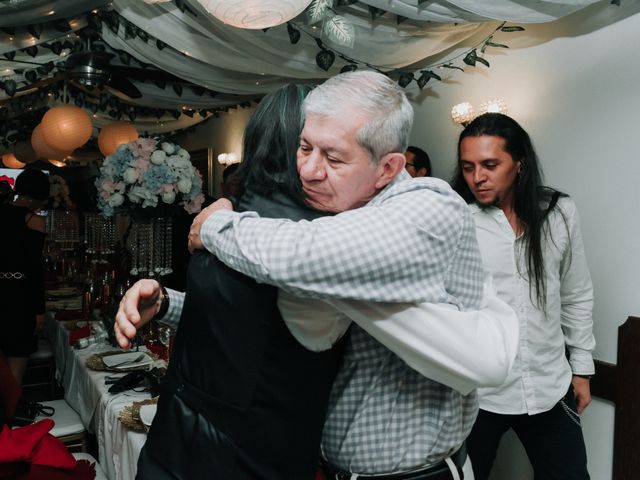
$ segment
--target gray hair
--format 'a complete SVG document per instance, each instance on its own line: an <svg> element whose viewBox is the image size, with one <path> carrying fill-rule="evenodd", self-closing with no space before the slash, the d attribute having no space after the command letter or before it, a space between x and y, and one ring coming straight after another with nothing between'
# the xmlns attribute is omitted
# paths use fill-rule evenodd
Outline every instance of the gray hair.
<svg viewBox="0 0 640 480"><path fill-rule="evenodd" d="M358 132L356 139L359 145L370 152L372 161L377 162L386 154L394 152L402 153L406 150L413 121L413 110L401 88L385 75L370 71L360 71L340 74L331 78L310 92L304 103L305 114L313 114L323 116L353 115L353 110L359 110L370 117Z"/></svg>

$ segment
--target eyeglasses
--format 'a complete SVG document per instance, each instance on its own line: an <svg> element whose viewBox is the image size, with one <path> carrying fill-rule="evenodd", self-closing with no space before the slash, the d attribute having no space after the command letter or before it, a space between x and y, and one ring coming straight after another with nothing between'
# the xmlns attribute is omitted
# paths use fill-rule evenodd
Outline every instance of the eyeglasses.
<svg viewBox="0 0 640 480"><path fill-rule="evenodd" d="M415 164L407 162L405 162L405 166L410 166L415 168Z"/></svg>

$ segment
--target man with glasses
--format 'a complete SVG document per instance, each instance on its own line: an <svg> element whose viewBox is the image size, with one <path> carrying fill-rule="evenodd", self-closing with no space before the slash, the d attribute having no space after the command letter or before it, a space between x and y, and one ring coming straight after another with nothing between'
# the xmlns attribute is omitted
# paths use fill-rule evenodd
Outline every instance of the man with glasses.
<svg viewBox="0 0 640 480"><path fill-rule="evenodd" d="M405 167L408 173L413 177L427 177L431 176L431 163L428 154L423 150L415 146L408 146L405 155L406 160Z"/></svg>

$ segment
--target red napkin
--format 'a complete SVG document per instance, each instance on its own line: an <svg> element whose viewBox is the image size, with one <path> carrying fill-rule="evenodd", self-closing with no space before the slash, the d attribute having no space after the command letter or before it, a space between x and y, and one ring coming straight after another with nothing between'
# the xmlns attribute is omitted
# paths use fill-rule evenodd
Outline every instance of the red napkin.
<svg viewBox="0 0 640 480"><path fill-rule="evenodd" d="M91 325L88 324L84 326L71 331L69 334L69 344L74 345L79 339L89 337L91 334Z"/></svg>
<svg viewBox="0 0 640 480"><path fill-rule="evenodd" d="M22 394L21 388L15 379L4 356L0 352L0 417L7 419L13 418L17 404Z"/></svg>
<svg viewBox="0 0 640 480"><path fill-rule="evenodd" d="M48 433L54 425L53 419L44 419L35 423L21 427L12 429L5 425L0 433L0 464L25 462L35 465L40 465L66 469L73 469L77 462L61 441Z"/></svg>
<svg viewBox="0 0 640 480"><path fill-rule="evenodd" d="M163 345L159 343L145 343L145 344L148 349L148 350L157 355L160 359L165 360L167 360L167 348Z"/></svg>
<svg viewBox="0 0 640 480"><path fill-rule="evenodd" d="M95 478L95 466L84 460L77 462L61 441L48 433L55 423L50 419L44 419L38 422L21 427L12 429L5 425L0 433L0 478L39 480L58 480L75 479L90 480Z"/></svg>
<svg viewBox="0 0 640 480"><path fill-rule="evenodd" d="M70 320L81 319L86 317L82 310L66 310L62 311L58 311L55 315L55 319L61 321L66 320Z"/></svg>

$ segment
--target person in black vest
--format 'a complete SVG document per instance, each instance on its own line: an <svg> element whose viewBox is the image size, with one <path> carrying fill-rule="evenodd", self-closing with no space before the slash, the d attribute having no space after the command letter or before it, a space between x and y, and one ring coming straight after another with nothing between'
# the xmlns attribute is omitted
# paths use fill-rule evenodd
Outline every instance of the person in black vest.
<svg viewBox="0 0 640 480"><path fill-rule="evenodd" d="M343 342L339 341L330 349L320 352L311 351L302 346L289 331L277 308L277 289L257 282L225 266L209 253L203 251L193 255L188 269L187 288L183 305L172 290L172 305L180 305L183 311L154 421L139 459L137 478L154 480L166 478L242 480L246 479L301 480L313 478L317 465L321 436L330 390L339 362ZM236 199L239 210L258 210L262 216L310 220L321 215L305 206L296 168L296 154L302 123L302 103L309 87L288 85L264 97L244 130L244 160L236 173L244 190ZM156 294L140 306L141 316L151 316L165 296ZM145 280L142 285L157 289L157 281Z"/></svg>

